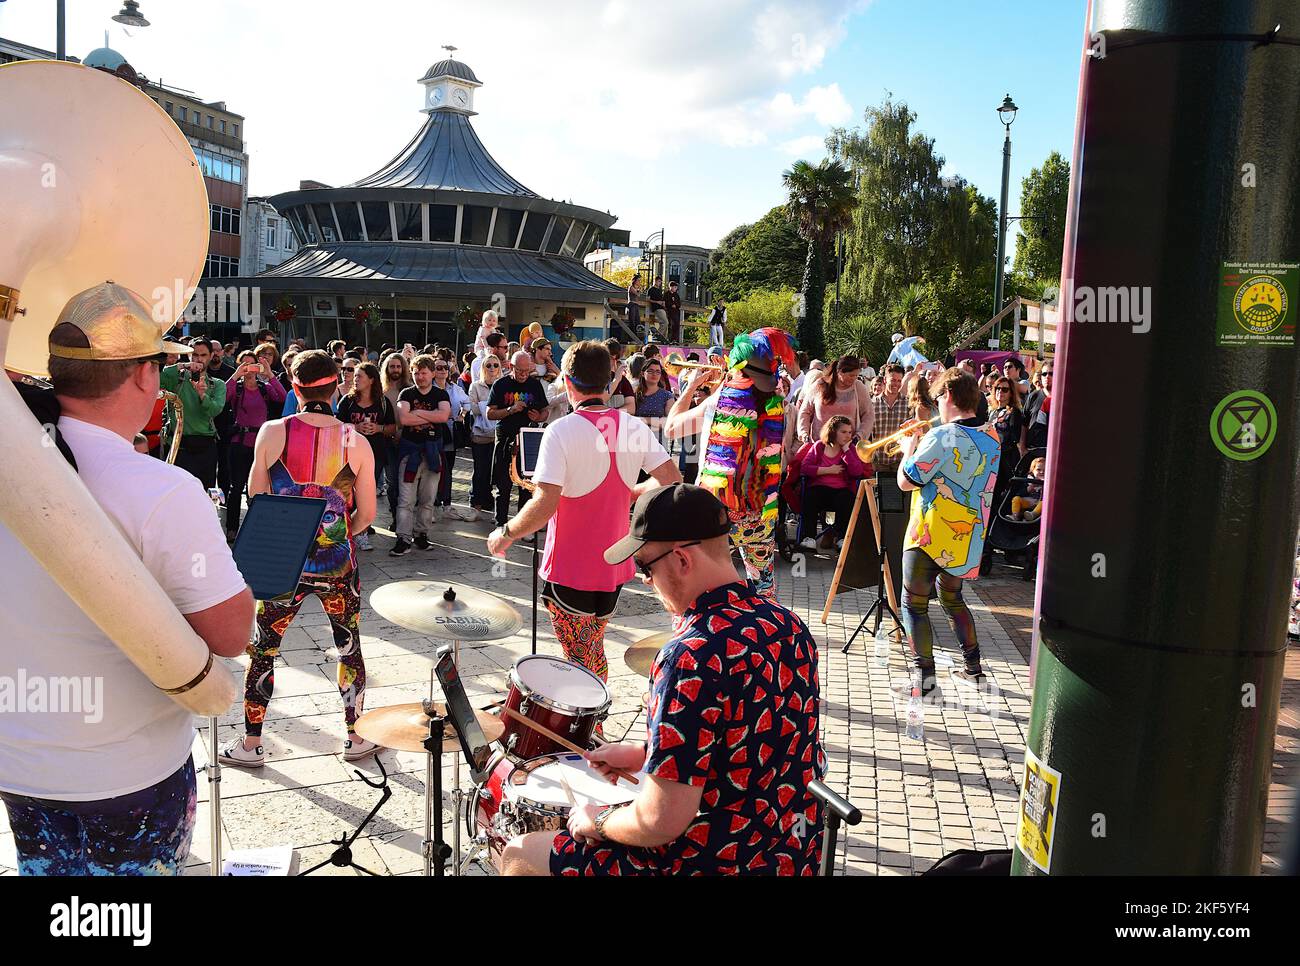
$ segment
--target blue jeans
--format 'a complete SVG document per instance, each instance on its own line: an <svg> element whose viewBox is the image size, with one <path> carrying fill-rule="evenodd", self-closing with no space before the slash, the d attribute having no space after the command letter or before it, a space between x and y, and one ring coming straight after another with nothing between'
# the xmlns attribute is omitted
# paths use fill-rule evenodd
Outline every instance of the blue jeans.
<svg viewBox="0 0 1300 966"><path fill-rule="evenodd" d="M0 793L7 810L18 853L20 874L49 876L180 875L189 852L195 821L197 800L194 764L190 758L183 766L163 781L134 793L96 801L58 801Z"/></svg>
<svg viewBox="0 0 1300 966"><path fill-rule="evenodd" d="M939 602L946 615L962 649L966 670L975 674L981 670L981 658L972 615L962 596L963 579L944 571L924 550L913 547L903 553L903 604L902 622L910 643L916 668L924 674L934 674L933 631L928 615L929 595L937 580Z"/></svg>
<svg viewBox="0 0 1300 966"><path fill-rule="evenodd" d="M390 447L388 462L385 471L388 505L394 521L396 520L399 498L398 474L400 461L398 447L394 445Z"/></svg>

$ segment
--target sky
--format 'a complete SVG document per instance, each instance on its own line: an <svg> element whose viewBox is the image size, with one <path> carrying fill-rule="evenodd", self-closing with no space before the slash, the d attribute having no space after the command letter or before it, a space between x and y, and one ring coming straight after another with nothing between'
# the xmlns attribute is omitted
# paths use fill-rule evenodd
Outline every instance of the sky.
<svg viewBox="0 0 1300 966"><path fill-rule="evenodd" d="M995 110L1008 92L1020 108L1014 127L1009 213L1017 214L1021 180L1054 149L1070 158L1086 0L659 0L647 4L622 0L497 0L456 4L433 0L141 0L148 28L125 28L111 21L122 0L68 0L67 50L79 58L108 40L140 73L243 115L251 195L268 195L296 188L303 178L340 186L380 169L423 124L421 77L449 43L484 83L475 96L475 130L499 163L538 194L613 212L635 242L662 228L669 243L712 246L734 226L753 221L784 199L780 175L796 160L820 161L831 126L861 126L864 110L889 95L908 104L946 162L944 175L959 174L996 200L1000 189L1003 129ZM55 0L0 0L0 37L54 50Z"/></svg>

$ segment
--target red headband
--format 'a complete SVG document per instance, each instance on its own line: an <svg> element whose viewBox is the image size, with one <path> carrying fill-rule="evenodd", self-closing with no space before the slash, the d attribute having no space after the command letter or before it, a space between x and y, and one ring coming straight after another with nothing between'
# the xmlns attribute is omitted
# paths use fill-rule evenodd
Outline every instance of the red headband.
<svg viewBox="0 0 1300 966"><path fill-rule="evenodd" d="M334 375L329 377L324 378L308 383L301 383L294 379L294 383L304 388L310 388L322 386L338 381L338 376Z"/></svg>

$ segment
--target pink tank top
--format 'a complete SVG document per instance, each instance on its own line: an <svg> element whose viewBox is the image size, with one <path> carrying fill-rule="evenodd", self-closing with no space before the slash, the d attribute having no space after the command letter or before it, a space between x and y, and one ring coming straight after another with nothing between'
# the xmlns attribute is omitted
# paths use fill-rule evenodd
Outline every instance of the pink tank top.
<svg viewBox="0 0 1300 966"><path fill-rule="evenodd" d="M565 587L588 591L616 591L633 576L636 567L631 560L612 566L606 563L603 556L605 549L627 536L630 526L630 488L617 469L617 448L620 420L627 417L622 411L607 409L579 409L573 414L589 421L606 439L609 465L602 483L591 492L576 498L561 496L558 510L549 523L539 574L543 579Z"/></svg>

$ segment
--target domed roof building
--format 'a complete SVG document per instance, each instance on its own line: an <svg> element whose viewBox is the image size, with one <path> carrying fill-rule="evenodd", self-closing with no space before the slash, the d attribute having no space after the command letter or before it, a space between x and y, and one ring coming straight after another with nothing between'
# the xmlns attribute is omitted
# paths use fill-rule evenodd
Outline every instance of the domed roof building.
<svg viewBox="0 0 1300 966"><path fill-rule="evenodd" d="M227 279L222 283L260 286L264 315L277 305L293 304L293 320L279 324L281 338L303 337L316 346L340 337L350 344L471 343L480 311L496 307L512 335L535 320L551 330L551 320L573 321L573 337L600 337L606 328L607 300L621 291L585 268L581 259L616 218L607 212L542 197L503 169L480 140L471 123L475 91L482 84L469 66L450 57L434 64L418 81L424 88L424 124L407 145L379 170L342 187L310 186L272 196L269 200L288 221L302 246L293 258L253 278ZM357 318L359 307L377 304L381 320L367 330Z"/></svg>

